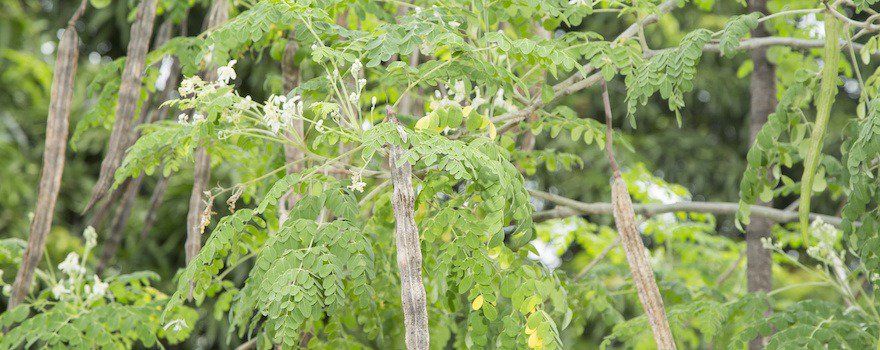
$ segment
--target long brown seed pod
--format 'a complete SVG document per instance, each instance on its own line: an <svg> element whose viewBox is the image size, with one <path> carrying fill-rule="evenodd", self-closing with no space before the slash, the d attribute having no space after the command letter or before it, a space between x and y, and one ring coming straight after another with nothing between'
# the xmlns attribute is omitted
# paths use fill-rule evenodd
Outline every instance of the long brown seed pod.
<svg viewBox="0 0 880 350"><path fill-rule="evenodd" d="M145 60L149 45L150 38L152 34L157 5L157 0L144 0L138 5L137 16L131 28L131 38L127 50L128 54L123 72L115 115L115 121L111 134L106 155L102 163L98 181L94 186L91 197L83 212L90 210L99 200L105 196L113 182L114 174L122 160L126 149L130 146L133 120L136 112L145 68Z"/></svg>
<svg viewBox="0 0 880 350"><path fill-rule="evenodd" d="M116 253L123 239L126 226L130 217L133 206L142 185L144 175L142 174L130 181L124 186L115 190L114 195L118 192L122 192L119 202L113 201L117 208L114 218L109 230L108 237L103 246L99 262L96 271L102 273ZM154 100L160 98L160 91L152 92L141 107L140 124L149 124L153 122L159 112L152 110ZM158 30L153 46L155 50L170 40L173 24L170 18L165 20ZM131 136L129 144L133 144L140 136L140 131L134 131ZM166 97L170 94L164 93L161 97ZM166 86L165 92L169 92L169 87ZM164 100L158 101L160 105Z"/></svg>
<svg viewBox="0 0 880 350"><path fill-rule="evenodd" d="M401 295L405 326L405 338L407 349L428 349L429 343L428 321L426 301L426 294L422 279L422 257L419 234L414 218L414 205L415 197L412 182L412 167L408 162L398 165L399 160L403 157L405 152L402 147L395 145L388 145L389 156L388 160L391 171L391 178L393 187L392 204L395 220L395 228L397 260L401 281ZM386 110L390 122L399 124L393 111L389 106Z"/></svg>
<svg viewBox="0 0 880 350"><path fill-rule="evenodd" d="M46 129L46 138L42 171L34 216L31 223L29 241L22 258L22 262L13 285L7 309L11 309L23 301L24 297L29 291L35 270L44 251L46 238L51 227L54 210L60 188L64 165L69 128L69 119L78 59L78 36L74 25L85 10L87 2L83 1L68 23L59 43L51 91L51 97Z"/></svg>
<svg viewBox="0 0 880 350"><path fill-rule="evenodd" d="M655 341L659 349L664 350L677 349L667 320L664 305L652 270L645 253L646 249L637 228L631 199L625 182L621 176L618 165L614 157L612 146L612 114L606 81L602 80L603 91L602 95L606 118L606 151L613 171L612 194L612 200L613 214L618 231L638 294L641 303L652 330Z"/></svg>
<svg viewBox="0 0 880 350"><path fill-rule="evenodd" d="M150 205L141 230L140 235L141 240L145 239L155 223L169 180L169 176L162 176L158 181L153 191L154 191L150 199ZM181 69L179 61L175 56L170 56L173 61L167 81L166 80L162 101L166 101L172 99L180 78ZM156 121L165 119L169 112L169 106L161 106L153 119ZM187 20L185 15L178 27L181 36L187 36Z"/></svg>
<svg viewBox="0 0 880 350"><path fill-rule="evenodd" d="M190 198L187 219L187 237L185 245L186 259L187 265L199 251L201 246L202 233L204 229L203 218L206 207L203 198L203 193L207 190L207 186L210 176L211 159L204 145L200 145L194 152L195 164L193 185ZM213 5L205 22L205 30L210 30L228 21L228 0L216 0ZM201 73L205 81L215 81L217 77L216 70L209 68Z"/></svg>
<svg viewBox="0 0 880 350"><path fill-rule="evenodd" d="M295 56L298 49L298 45L294 38L293 31L288 36L288 41L284 49L281 66L282 68L282 81L284 91L288 93L299 85L300 77L300 70L295 61ZM287 219L289 212L300 198L292 189L286 195L281 198L279 217L279 221L283 223ZM292 140L297 141L303 140L304 134L303 120L295 119L292 124L292 129L284 131L285 137ZM304 157L304 152L296 147L288 144L284 144L284 149L285 161L289 164ZM303 164L297 163L288 166L286 170L288 174L301 172L303 168Z"/></svg>

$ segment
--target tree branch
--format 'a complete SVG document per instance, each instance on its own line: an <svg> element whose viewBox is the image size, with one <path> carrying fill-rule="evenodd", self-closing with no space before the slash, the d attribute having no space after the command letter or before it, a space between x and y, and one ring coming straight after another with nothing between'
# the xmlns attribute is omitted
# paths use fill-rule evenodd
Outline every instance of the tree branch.
<svg viewBox="0 0 880 350"><path fill-rule="evenodd" d="M602 202L587 203L542 191L534 190L528 190L533 197L554 203L564 207L535 213L533 217L536 221L543 221L580 214L595 215L607 215L612 214L612 203ZM633 204L634 211L639 214L651 216L664 213L683 212L689 212L725 215L734 215L739 209L739 204L731 202L680 202L668 204ZM751 213L755 216L766 218L778 223L798 221L798 212L753 205ZM820 219L827 223L837 227L841 226L842 222L841 218L822 214L810 213L811 220Z"/></svg>

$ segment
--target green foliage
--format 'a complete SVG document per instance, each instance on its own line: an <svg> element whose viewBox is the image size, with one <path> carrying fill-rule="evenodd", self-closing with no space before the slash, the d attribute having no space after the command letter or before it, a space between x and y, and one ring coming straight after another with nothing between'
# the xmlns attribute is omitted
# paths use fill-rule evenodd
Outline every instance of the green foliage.
<svg viewBox="0 0 880 350"><path fill-rule="evenodd" d="M733 56L736 52L740 40L746 36L752 30L757 27L759 18L761 17L761 13L757 12L745 15L734 16L726 23L721 35L719 44L722 55L727 56Z"/></svg>
<svg viewBox="0 0 880 350"><path fill-rule="evenodd" d="M632 74L626 76L627 96L627 112L631 125L635 126L634 115L638 106L647 104L649 97L658 92L662 98L667 100L669 109L675 112L677 120L681 124L680 108L684 107L683 93L691 91L694 87L692 82L696 74L696 66L702 55L702 49L712 36L712 32L705 29L700 29L688 33L682 40L679 47L661 52L653 56L642 66L633 67Z"/></svg>

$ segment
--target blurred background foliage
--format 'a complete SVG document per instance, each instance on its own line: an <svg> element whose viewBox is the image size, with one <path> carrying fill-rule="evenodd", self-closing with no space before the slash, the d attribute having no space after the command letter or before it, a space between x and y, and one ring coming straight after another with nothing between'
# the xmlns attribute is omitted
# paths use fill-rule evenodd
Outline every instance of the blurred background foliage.
<svg viewBox="0 0 880 350"><path fill-rule="evenodd" d="M716 53L705 54L699 65L693 91L686 93L681 126L659 98L639 109L638 128L622 126L629 149L618 148L619 161L625 165L635 199L645 202L657 201L634 183L642 176L677 195L695 200L736 202L748 147L749 72L751 63L745 51L733 57L721 57ZM38 183L55 49L63 26L80 1L60 0L0 0L0 195L0 238L26 239ZM745 292L744 270L739 269L734 276L716 286L716 278L740 258L745 244L731 217L705 216L677 223L675 228L665 227L660 217L644 222L642 229L658 232L649 244L666 264L658 271L665 299L672 304L690 294L676 290L710 288L727 295ZM156 225L144 241L138 237L156 178L147 178L132 215L127 235L113 266L118 271L153 270L163 277L158 289L172 290L173 275L184 262L185 221L190 188L191 169L186 166L172 179ZM80 234L88 221L80 213L96 180L109 131L99 129L85 133L74 151L69 149L53 229L48 240L48 261L57 264L67 252L80 249ZM72 130L97 99L85 90L103 66L125 54L131 10L137 2L119 0L100 10L91 10L76 24L81 37L79 66L70 124ZM537 147L576 154L583 160L583 169L549 171L543 167L526 179L528 185L586 202L608 202L610 170L603 151L564 136L553 138L542 132ZM559 267L576 273L614 239L610 217L583 217L539 224L538 235L560 256ZM604 278L592 293L618 293L590 299L596 304L594 315L580 315L581 326L590 323L578 346L598 344L618 322L640 313L635 293L611 290L623 284L627 271L622 251L614 250L598 273ZM719 30L730 16L747 12L738 1L698 0L646 29L647 40L654 49L675 46L688 31L700 27ZM268 91L280 91L280 65L267 54L250 66L238 66L241 95L251 93L257 101ZM771 60L778 65L779 95L798 67L818 64L784 48L770 49ZM573 108L579 116L598 119L603 112L597 88L576 93L557 103ZM185 347L225 347L225 321L206 322ZM593 15L576 30L590 30L612 38L627 25L611 13ZM779 286L813 279L782 258L778 257L773 276ZM854 115L858 91L848 91L846 84L831 113ZM610 82L612 104L622 111L626 94L622 79ZM790 302L808 296L822 298L824 294L807 288L785 291L781 300ZM780 34L808 38L809 33L792 22L772 28ZM197 33L207 6L195 6L189 14L190 33ZM770 10L814 5L813 1L770 0ZM838 209L819 198L813 210L834 215ZM828 135L841 135L842 119L832 115ZM4 283L9 283L16 273L9 261L2 261ZM828 138L826 150L839 153L841 139ZM781 226L774 231L779 237L795 237ZM777 207L785 207L794 197L778 199ZM213 181L226 176L220 171ZM706 246L719 248L707 253ZM544 205L535 201L538 211Z"/></svg>

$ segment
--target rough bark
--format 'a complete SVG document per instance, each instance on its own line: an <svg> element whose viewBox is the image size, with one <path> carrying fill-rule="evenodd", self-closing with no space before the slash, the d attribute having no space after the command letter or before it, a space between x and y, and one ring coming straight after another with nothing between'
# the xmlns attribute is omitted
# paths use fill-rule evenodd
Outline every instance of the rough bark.
<svg viewBox="0 0 880 350"><path fill-rule="evenodd" d="M612 114L606 82L602 80L603 91L602 96L606 118L606 150L613 173L612 194L612 200L613 214L626 257L639 298L648 320L658 349L665 350L676 349L676 345L667 320L664 305L651 267L646 257L646 250L636 225L632 202L625 182L622 178L613 153L612 142Z"/></svg>
<svg viewBox="0 0 880 350"><path fill-rule="evenodd" d="M123 159L125 150L129 147L132 140L132 123L137 109L145 67L145 60L153 30L157 4L157 0L144 0L139 4L135 21L131 28L131 37L128 47L128 54L122 77L115 115L115 121L111 134L106 155L102 163L98 181L93 188L91 197L83 212L88 211L100 200L106 195L113 182L115 172Z"/></svg>
<svg viewBox="0 0 880 350"><path fill-rule="evenodd" d="M395 220L395 229L397 260L401 281L401 294L406 334L405 338L407 349L428 349L429 344L428 321L425 288L422 281L422 258L419 235L414 218L414 206L415 196L412 184L412 167L408 162L398 165L398 161L403 157L405 152L402 147L395 145L389 145L388 149L392 183L393 187L392 204ZM398 123L392 110L388 109L389 122Z"/></svg>
<svg viewBox="0 0 880 350"><path fill-rule="evenodd" d="M750 81L750 109L749 132L749 145L753 145L758 133L766 122L769 115L775 110L777 102L776 96L775 67L768 59L766 46L753 49L750 53L754 66ZM771 251L764 248L761 240L770 236L772 221L765 218L756 217L752 219L746 231L747 248L746 246L747 265L746 270L748 291L768 293L772 287L772 266ZM749 11L767 14L766 0L749 0ZM769 33L762 23L751 32L753 38L768 37ZM762 349L765 341L761 336L749 342L749 349ZM759 200L755 205L766 206L768 203Z"/></svg>
<svg viewBox="0 0 880 350"><path fill-rule="evenodd" d="M74 24L86 9L86 1L83 1L70 20L59 43L51 91L50 104L47 119L45 148L43 156L43 164L34 216L31 222L28 243L22 257L22 262L14 281L8 304L8 310L21 303L29 291L35 270L45 249L45 241L51 227L55 206L59 192L64 167L69 127L69 119L78 59L78 36Z"/></svg>
<svg viewBox="0 0 880 350"><path fill-rule="evenodd" d="M203 213L206 208L203 198L210 176L211 159L204 145L200 145L194 152L195 163L193 185L189 203L187 219L187 237L185 245L186 263L188 264L201 248L202 233L204 229L202 222ZM228 21L228 0L219 0L214 2L205 21L205 30L210 30ZM200 73L205 81L215 81L217 77L216 69L209 69Z"/></svg>

